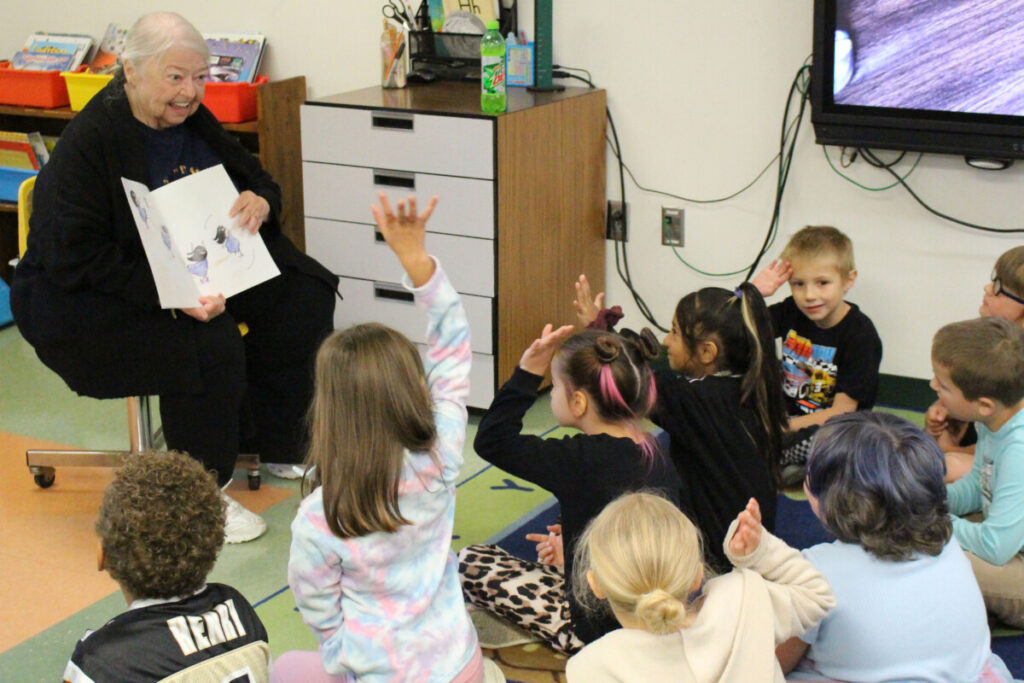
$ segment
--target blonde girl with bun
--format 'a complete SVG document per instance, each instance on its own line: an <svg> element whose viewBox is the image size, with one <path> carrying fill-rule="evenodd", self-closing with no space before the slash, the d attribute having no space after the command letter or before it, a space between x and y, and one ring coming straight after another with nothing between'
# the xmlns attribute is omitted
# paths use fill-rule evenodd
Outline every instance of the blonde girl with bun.
<svg viewBox="0 0 1024 683"><path fill-rule="evenodd" d="M577 545L573 586L578 601L591 609L609 608L622 627L591 643L569 660L566 672L570 683L673 680L683 683L711 681L785 681L774 652L777 644L818 624L835 602L827 581L801 554L762 528L759 505L753 497L729 528L724 545L726 555L736 568L732 572L706 580L699 530L674 504L658 496L643 492L624 495L609 504L589 525Z"/></svg>

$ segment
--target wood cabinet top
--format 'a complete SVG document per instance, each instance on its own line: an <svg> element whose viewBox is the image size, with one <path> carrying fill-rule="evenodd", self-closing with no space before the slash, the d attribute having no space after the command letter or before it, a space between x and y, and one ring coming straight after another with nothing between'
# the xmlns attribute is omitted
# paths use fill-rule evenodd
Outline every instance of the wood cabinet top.
<svg viewBox="0 0 1024 683"><path fill-rule="evenodd" d="M459 81L440 81L428 84L412 84L402 89L385 89L377 86L329 96L306 102L315 105L395 110L414 112L453 114L486 118L494 116L483 113L480 108L480 86L478 82ZM522 87L509 87L508 92L508 114L601 91L597 88L568 87L561 91L534 92Z"/></svg>

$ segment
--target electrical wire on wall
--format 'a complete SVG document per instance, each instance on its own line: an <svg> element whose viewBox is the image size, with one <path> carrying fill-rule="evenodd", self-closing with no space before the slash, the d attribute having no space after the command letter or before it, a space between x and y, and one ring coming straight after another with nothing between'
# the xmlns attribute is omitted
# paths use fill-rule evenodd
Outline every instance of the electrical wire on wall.
<svg viewBox="0 0 1024 683"><path fill-rule="evenodd" d="M770 224L761 248L746 273L745 280L750 280L756 272L759 263L776 238L781 212L781 204L792 163L792 159L810 92L810 65L805 63L796 73L790 87L782 120L782 128L780 134L779 163L775 197ZM787 123L795 95L799 95L799 105L795 119L796 123L787 145Z"/></svg>
<svg viewBox="0 0 1024 683"><path fill-rule="evenodd" d="M898 180L888 185L881 187L871 187L863 184L855 180L842 172L836 167L828 153L828 147L822 144L822 149L826 160L834 172L841 177L852 184L866 191L877 192L885 191L896 187L901 184ZM919 153L911 168L901 177L904 180L909 177L916 169L923 157L923 153ZM840 162L841 168L849 168L852 164L856 156L860 153L858 149L854 149L851 157L848 162ZM846 155L846 150L851 148L842 147L840 154L841 158ZM896 161L890 162L889 167L894 166L899 160L898 158Z"/></svg>
<svg viewBox="0 0 1024 683"><path fill-rule="evenodd" d="M658 323L649 306L633 285L629 268L625 241L614 240L614 249L616 270L620 278L626 286L634 302L646 320L652 325L666 334L670 330ZM608 141L618 162L620 194L624 211L626 206L625 181L625 171L617 131L610 110L606 106L606 114L612 136ZM553 77L564 78L574 78L588 84L591 88L595 87L586 71L581 69L572 69L586 72L588 77L584 77L569 72L568 68L554 65Z"/></svg>
<svg viewBox="0 0 1024 683"><path fill-rule="evenodd" d="M778 153L751 182L739 190L723 197L709 200L698 200L647 188L641 185L625 164L611 111L606 109L611 135L608 141L619 167L619 182L622 205L626 207L625 177L627 172L633 182L639 189L695 203L711 203L724 202L737 196L754 185L777 160L779 166L771 220L762 245L751 264L738 270L725 273L713 273L702 270L686 262L673 247L674 252L679 260L694 271L707 276L720 277L736 275L746 271L745 280L751 279L764 255L774 242L777 235L782 201L801 125L809 98L810 66L806 61L797 71L789 90L782 120ZM660 330L667 332L667 328L658 323L649 307L633 285L624 241L614 240L616 270L645 319ZM554 65L553 76L559 78L571 78L582 81L591 87L595 87L589 73L584 70ZM790 111L796 95L799 103L796 115L790 121ZM588 77L581 76L570 71L583 71Z"/></svg>
<svg viewBox="0 0 1024 683"><path fill-rule="evenodd" d="M895 178L895 183L900 185L927 211L940 218L971 229L992 233L1011 234L1024 233L1024 228L999 228L980 225L956 218L937 210L925 202L910 186L905 180L906 176L900 176L892 167L902 156L891 162L885 162L880 159L875 152L867 148L858 148L858 152L866 162L875 167L886 171Z"/></svg>

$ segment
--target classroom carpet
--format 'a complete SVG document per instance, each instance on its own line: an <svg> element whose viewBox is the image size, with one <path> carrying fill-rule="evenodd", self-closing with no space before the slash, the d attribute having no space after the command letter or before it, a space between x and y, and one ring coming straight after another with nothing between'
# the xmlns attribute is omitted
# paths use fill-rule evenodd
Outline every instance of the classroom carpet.
<svg viewBox="0 0 1024 683"><path fill-rule="evenodd" d="M101 401L77 396L41 363L13 326L0 330L0 488L0 556L5 570L0 586L0 681L58 681L73 647L86 630L97 628L126 607L114 581L96 569L96 538L92 529L104 486L110 481L111 471L97 468L58 468L54 485L46 490L37 487L23 462L26 448L65 448L122 449L127 447L127 420L123 400ZM278 479L264 472L260 490L248 491L244 472L238 472L229 492L245 506L264 515L269 531L257 541L224 547L209 579L234 585L254 604L269 633L273 654L292 649L315 649L316 641L297 613L285 577L290 536L289 527L300 500L298 482ZM522 537L556 520L559 509L548 492L484 463L471 449L479 415L470 417L464 466L459 479L453 549L474 543L495 542L526 558L534 558L534 546ZM474 611L472 615L486 655L498 662L510 682L562 683L566 658L485 613ZM822 532L799 491L780 501L779 524L796 544L816 542ZM993 647L1017 676L1024 676L1024 633L994 629ZM568 433L555 424L547 397L542 397L529 412L524 422L525 432L553 437ZM894 410L920 423L921 413Z"/></svg>
<svg viewBox="0 0 1024 683"><path fill-rule="evenodd" d="M105 573L97 571L97 542L93 527L104 488L113 472L100 468L58 468L52 488L38 488L24 463L26 448L127 449L126 404L121 400L103 401L76 396L52 371L44 367L13 325L0 330L0 528L0 556L5 570L0 585L0 681L59 681L74 645L87 629L97 628L127 607L117 586ZM290 543L289 526L300 500L298 482L275 478L264 471L260 490L248 491L244 472L238 472L229 493L268 522L268 533L251 543L224 546L209 580L232 584L253 603L267 628L274 656L290 649L315 649L316 641L299 616L287 586L286 567ZM464 465L457 484L458 499L453 542L455 551L470 543L490 542L505 535L517 522L550 505L550 493L484 463L471 449L479 414L470 417ZM546 396L532 408L524 423L525 432L550 435L555 425Z"/></svg>

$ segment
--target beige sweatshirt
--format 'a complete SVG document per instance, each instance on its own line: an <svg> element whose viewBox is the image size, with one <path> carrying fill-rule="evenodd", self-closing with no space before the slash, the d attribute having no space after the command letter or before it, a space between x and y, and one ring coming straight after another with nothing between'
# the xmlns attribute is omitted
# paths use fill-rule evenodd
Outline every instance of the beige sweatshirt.
<svg viewBox="0 0 1024 683"><path fill-rule="evenodd" d="M681 683L701 683L715 681L745 683L785 681L775 656L776 645L805 631L820 622L835 603L833 594L825 578L801 554L765 530L757 550L749 555L739 558L730 553L726 542L726 554L737 569L707 582L704 589L704 601L694 622L686 629L667 635L656 635L642 630L619 629L590 644L567 662L567 678L572 683L632 682L639 683L670 681ZM736 527L735 520L725 536L731 539Z"/></svg>

